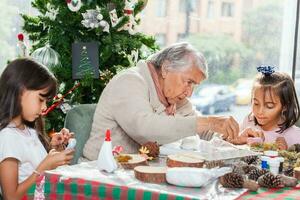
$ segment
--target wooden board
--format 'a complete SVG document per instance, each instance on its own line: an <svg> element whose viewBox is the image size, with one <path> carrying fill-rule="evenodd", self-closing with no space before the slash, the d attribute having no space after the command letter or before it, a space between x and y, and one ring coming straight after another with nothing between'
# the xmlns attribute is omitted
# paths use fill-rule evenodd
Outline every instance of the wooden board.
<svg viewBox="0 0 300 200"><path fill-rule="evenodd" d="M167 167L163 167L145 166L138 166L134 168L134 173L136 178L141 181L143 182L154 183L166 183L166 177Z"/></svg>
<svg viewBox="0 0 300 200"><path fill-rule="evenodd" d="M121 154L123 155L127 155L133 158L127 161L129 162L119 162L120 165L125 169L133 169L137 166L143 166L148 165L146 158L145 158L138 154Z"/></svg>
<svg viewBox="0 0 300 200"><path fill-rule="evenodd" d="M193 154L192 154L184 153L186 154L181 154L169 155L167 158L167 163L166 163L168 167L193 167L202 168L204 164L204 160L200 157Z"/></svg>

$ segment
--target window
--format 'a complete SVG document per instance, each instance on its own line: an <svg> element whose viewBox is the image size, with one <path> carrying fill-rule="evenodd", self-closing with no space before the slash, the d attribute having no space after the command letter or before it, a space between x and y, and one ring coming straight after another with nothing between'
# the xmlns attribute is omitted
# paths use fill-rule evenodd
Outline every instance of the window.
<svg viewBox="0 0 300 200"><path fill-rule="evenodd" d="M167 0L156 0L156 16L159 17L165 17L167 14L167 9L166 11L167 7Z"/></svg>
<svg viewBox="0 0 300 200"><path fill-rule="evenodd" d="M160 47L164 47L166 44L166 34L162 34L164 33L160 34L156 34L155 36L157 43Z"/></svg>
<svg viewBox="0 0 300 200"><path fill-rule="evenodd" d="M194 12L191 16L189 21L190 25L189 34L183 39L186 21L183 16L184 13L172 12L168 13L168 19L160 21L147 14L143 17L147 18L147 24L143 24L143 19L141 22L141 29L145 33L156 37L160 45L168 46L176 42L185 40L189 42L203 53L208 63L209 69L209 79L200 84L200 88L206 85L211 84L219 86L229 86L236 96L236 102L238 105L233 107L232 111L217 111L217 107L210 109L218 114L230 114L240 121L243 119L250 110L249 102L251 101L251 87L246 87L254 78L257 73L256 67L263 64L273 65L278 67L280 71L285 71L292 75L292 63L286 61L292 60L292 54L294 43L293 39L295 30L296 1L268 0L261 0L257 1L251 0L202 0L197 2ZM186 0L168 0L167 9L176 7L183 10ZM300 75L300 50L299 51L298 73ZM296 78L296 84L300 89L300 78ZM235 19L231 21L221 20L227 17ZM159 27L153 31L153 26L149 27L149 23ZM154 8L150 6L144 9L153 10ZM150 18L154 23L148 22ZM300 43L297 47L300 49Z"/></svg>
<svg viewBox="0 0 300 200"><path fill-rule="evenodd" d="M210 0L209 2L208 0L207 9L207 18L209 19L213 19L214 17L214 2Z"/></svg>
<svg viewBox="0 0 300 200"><path fill-rule="evenodd" d="M234 3L228 2L224 2L222 3L221 12L221 16L224 17L233 17L234 15Z"/></svg>
<svg viewBox="0 0 300 200"><path fill-rule="evenodd" d="M190 11L188 12L193 12L197 10L198 9L197 7L200 0L180 0L179 9L180 12L185 12L183 13Z"/></svg>

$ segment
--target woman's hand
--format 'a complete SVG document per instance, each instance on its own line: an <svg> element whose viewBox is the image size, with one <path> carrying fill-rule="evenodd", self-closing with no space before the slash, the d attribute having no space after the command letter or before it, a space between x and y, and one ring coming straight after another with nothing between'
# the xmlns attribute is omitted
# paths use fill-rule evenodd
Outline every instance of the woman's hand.
<svg viewBox="0 0 300 200"><path fill-rule="evenodd" d="M287 150L288 148L288 146L286 140L285 141L284 137L278 137L275 142L277 145L279 150Z"/></svg>
<svg viewBox="0 0 300 200"><path fill-rule="evenodd" d="M263 132L259 130L255 130L249 127L249 128L244 129L237 138L233 140L230 140L228 141L234 144L240 145L245 144L247 143L247 139L250 137L258 137L262 138L263 142L265 138L264 139L264 134Z"/></svg>
<svg viewBox="0 0 300 200"><path fill-rule="evenodd" d="M224 116L210 116L208 117L199 117L198 120L197 125L197 129L198 133L200 133L204 131L209 130L222 134L224 140L225 139L231 139L229 140L235 139L237 138L239 131L239 126L235 119L233 117L229 116L230 117Z"/></svg>
<svg viewBox="0 0 300 200"><path fill-rule="evenodd" d="M61 131L52 135L50 144L52 149L53 148L57 150L57 151L61 151L64 150L68 143L68 140L74 136L74 133L69 131L68 129L64 128Z"/></svg>
<svg viewBox="0 0 300 200"><path fill-rule="evenodd" d="M42 171L54 169L59 166L63 165L70 164L74 156L74 149L68 149L60 152L54 149L52 149L38 167L37 170L37 171L42 172Z"/></svg>

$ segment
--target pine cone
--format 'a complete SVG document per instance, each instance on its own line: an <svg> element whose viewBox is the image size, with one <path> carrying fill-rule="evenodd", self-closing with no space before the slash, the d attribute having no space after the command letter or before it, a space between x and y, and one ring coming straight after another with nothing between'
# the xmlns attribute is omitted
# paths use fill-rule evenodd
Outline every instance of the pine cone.
<svg viewBox="0 0 300 200"><path fill-rule="evenodd" d="M242 188L244 183L244 179L243 179L242 175L232 172L227 174L226 174L221 177L220 178L220 183L223 187L230 188Z"/></svg>
<svg viewBox="0 0 300 200"><path fill-rule="evenodd" d="M293 177L289 177L284 175L277 175L280 176L281 179L284 186L287 187L294 187L298 184L298 180L297 179Z"/></svg>
<svg viewBox="0 0 300 200"><path fill-rule="evenodd" d="M291 145L288 149L288 151L294 151L298 153L299 151L300 153L300 144L295 144Z"/></svg>
<svg viewBox="0 0 300 200"><path fill-rule="evenodd" d="M275 188L283 185L283 183L281 177L279 175L275 175L269 172L265 174L264 175L259 177L258 180L258 184L262 187L271 188Z"/></svg>
<svg viewBox="0 0 300 200"><path fill-rule="evenodd" d="M153 158L157 158L159 155L159 144L158 146L157 142L146 142L148 143L144 143L141 147L140 149L146 149L150 152L146 153L147 155L148 156Z"/></svg>
<svg viewBox="0 0 300 200"><path fill-rule="evenodd" d="M258 156L248 156L243 158L242 157L242 161L246 162L248 165L253 164L254 164L254 165L258 163L259 159Z"/></svg>
<svg viewBox="0 0 300 200"><path fill-rule="evenodd" d="M248 175L248 178L252 180L257 181L258 178L263 175L267 173L268 173L268 171L264 169L260 169L256 168L252 170L251 170Z"/></svg>
<svg viewBox="0 0 300 200"><path fill-rule="evenodd" d="M259 169L254 165L247 165L242 167L243 171L247 174L249 174L249 172L255 169Z"/></svg>

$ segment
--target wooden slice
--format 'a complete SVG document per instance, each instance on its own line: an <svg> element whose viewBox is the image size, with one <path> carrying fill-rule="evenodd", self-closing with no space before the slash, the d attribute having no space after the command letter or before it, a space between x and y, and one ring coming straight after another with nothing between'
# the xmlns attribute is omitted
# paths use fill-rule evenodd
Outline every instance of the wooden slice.
<svg viewBox="0 0 300 200"><path fill-rule="evenodd" d="M300 167L296 167L295 169L294 167L294 172L293 176L298 180L300 180Z"/></svg>
<svg viewBox="0 0 300 200"><path fill-rule="evenodd" d="M153 183L166 183L166 177L167 167L163 167L145 166L138 166L134 168L134 172L136 179L137 179L144 182Z"/></svg>
<svg viewBox="0 0 300 200"><path fill-rule="evenodd" d="M203 158L194 154L190 154L186 153L187 154L181 154L169 155L167 158L167 163L166 163L168 167L193 167L202 168L204 164L204 160L202 159Z"/></svg>
<svg viewBox="0 0 300 200"><path fill-rule="evenodd" d="M126 162L119 162L121 166L125 169L133 169L137 166L143 166L148 165L146 158L145 158L138 154L122 154L123 156L127 155L131 157L131 159Z"/></svg>

